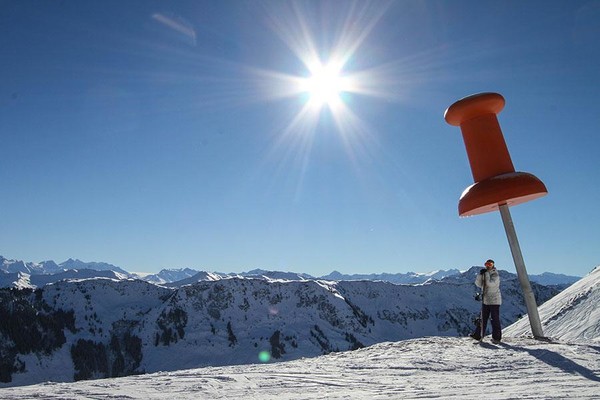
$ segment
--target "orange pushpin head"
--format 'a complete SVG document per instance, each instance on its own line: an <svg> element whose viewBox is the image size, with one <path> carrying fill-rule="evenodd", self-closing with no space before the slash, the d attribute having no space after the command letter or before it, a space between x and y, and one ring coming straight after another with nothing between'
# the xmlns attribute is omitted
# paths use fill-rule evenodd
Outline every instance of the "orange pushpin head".
<svg viewBox="0 0 600 400"><path fill-rule="evenodd" d="M501 174L515 171L496 116L504 107L505 101L503 97L496 93L482 93L463 98L450 106L445 113L445 120L452 125L459 125L461 129L474 180L478 182Z"/></svg>
<svg viewBox="0 0 600 400"><path fill-rule="evenodd" d="M462 123L471 119L480 117L487 114L497 114L504 108L505 100L499 93L481 93L465 97L451 105L446 111L444 117L449 124L456 126L460 126Z"/></svg>
<svg viewBox="0 0 600 400"><path fill-rule="evenodd" d="M501 95L496 93L481 93L464 98L451 105L445 112L445 119L450 125L460 126L475 183L464 191L459 201L459 216L467 216L479 214L496 210L502 204L514 205L531 200L547 194L546 186L532 174L521 172L516 173L496 116L504 108L505 100Z"/></svg>
<svg viewBox="0 0 600 400"><path fill-rule="evenodd" d="M464 217L485 213L497 210L502 203L511 206L539 198L547 194L547 190L543 182L532 174L524 172L514 172L496 176L474 184L465 189L460 198L458 207L459 211L459 216Z"/></svg>

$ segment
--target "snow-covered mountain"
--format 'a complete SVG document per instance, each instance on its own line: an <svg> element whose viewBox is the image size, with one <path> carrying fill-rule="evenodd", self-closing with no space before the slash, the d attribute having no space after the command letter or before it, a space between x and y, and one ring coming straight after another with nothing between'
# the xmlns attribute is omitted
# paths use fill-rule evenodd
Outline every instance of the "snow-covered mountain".
<svg viewBox="0 0 600 400"><path fill-rule="evenodd" d="M70 259L57 265L54 261L45 261L40 263L26 262L6 259L0 256L1 266L0 271L0 287L39 287L38 283L51 283L66 279L65 271L70 270L78 271L79 276L72 276L72 279L93 278L93 272L85 273L84 270L95 271L114 271L115 274L98 273L95 277L108 277L116 279L127 278L137 278L151 283L175 287L206 280L213 280L237 277L255 278L269 280L303 281L319 279L332 281L351 280L363 280L384 281L399 284L420 284L432 280L440 280L446 277L460 274L460 270L441 270L428 273L369 274L361 274L347 275L334 271L330 274L319 278L303 273L275 271L256 269L247 272L237 273L225 273L201 271L189 268L165 269L156 274L142 275L128 272L119 267L103 262L84 262L77 259ZM57 277L36 279L29 281L27 275L31 276L61 274ZM1 272L14 274L4 277Z"/></svg>
<svg viewBox="0 0 600 400"><path fill-rule="evenodd" d="M0 255L0 272L10 273L21 272L32 275L37 274L53 274L62 272L66 270L76 270L89 269L99 271L104 271L111 270L124 275L129 275L128 272L114 265L102 262L86 262L76 259L69 259L63 263L57 264L53 261L43 261L39 263L30 262L26 262L19 260L9 260Z"/></svg>
<svg viewBox="0 0 600 400"><path fill-rule="evenodd" d="M19 289L28 288L32 288L30 280L30 274L25 272L0 272L0 288L14 288Z"/></svg>
<svg viewBox="0 0 600 400"><path fill-rule="evenodd" d="M600 265L589 274L541 306L538 310L545 336L570 341L591 341L600 342L600 294ZM528 318L524 317L506 330L506 334L514 336L526 335L530 334Z"/></svg>
<svg viewBox="0 0 600 400"><path fill-rule="evenodd" d="M240 274L241 276L253 278L262 278L272 280L304 281L307 280L316 279L310 275L302 273L289 272L271 271L259 269L255 269L250 271L246 272Z"/></svg>
<svg viewBox="0 0 600 400"><path fill-rule="evenodd" d="M102 262L84 262L80 260L71 258L66 261L58 265L65 270L71 270L90 269L100 271L104 271L108 270L117 272L125 275L129 275L129 273L117 266L110 264Z"/></svg>
<svg viewBox="0 0 600 400"><path fill-rule="evenodd" d="M98 278L108 278L118 280L127 279L129 276L110 270L98 271L90 269L84 269L80 270L65 270L52 274L29 274L24 272L0 273L0 288L6 287L7 288L12 287L20 289L28 288L33 289L40 288L48 284L54 283L65 280L89 279Z"/></svg>
<svg viewBox="0 0 600 400"><path fill-rule="evenodd" d="M136 278L156 284L161 284L175 287L203 280L212 280L230 277L250 277L273 280L297 280L301 281L318 279L331 281L356 280L384 281L399 284L420 284L432 280L439 280L460 274L459 269L439 270L427 273L418 273L410 272L406 273L354 274L343 274L335 270L327 275L316 278L308 274L292 272L273 271L258 269L240 273L225 273L201 271L189 268L165 269L156 274L142 274L130 273L119 267L103 262L84 262L77 259L70 259L57 265L54 261L43 261L39 263L10 260L0 256L0 273L25 273L30 275L62 273L66 270L80 270L88 269L98 271L114 271L129 278ZM543 285L554 285L564 288L580 279L580 277L549 273L544 273L540 275L530 275L530 280ZM9 287L2 282L16 282L15 287L21 287L23 281L15 280L16 275L9 277L0 275L0 287ZM105 275L98 275L98 277L108 277ZM58 279L48 281L50 282L57 281Z"/></svg>
<svg viewBox="0 0 600 400"><path fill-rule="evenodd" d="M207 272L201 271L203 272L198 272L194 275L188 278L168 283L164 283L163 285L169 287L179 287L203 281L214 281L231 277L232 276L218 274L218 273Z"/></svg>
<svg viewBox="0 0 600 400"><path fill-rule="evenodd" d="M153 283L158 284L162 284L174 282L183 280L192 277L200 272L196 270L188 268L180 268L178 269L162 269L159 273L155 274L147 275L143 277L140 277L140 279Z"/></svg>
<svg viewBox="0 0 600 400"><path fill-rule="evenodd" d="M563 286L567 287L580 280L581 277L562 274L558 274L546 272L539 275L533 274L529 275L530 280L539 284L547 286L552 285Z"/></svg>
<svg viewBox="0 0 600 400"><path fill-rule="evenodd" d="M54 283L65 280L93 279L96 278L107 278L117 280L128 279L127 275L110 270L102 270L84 269L78 270L75 269L71 270L64 270L56 274L30 275L30 281L33 287L38 288L42 287L48 284Z"/></svg>
<svg viewBox="0 0 600 400"><path fill-rule="evenodd" d="M37 264L39 266L39 270L43 272L40 273L48 274L52 274L61 272L65 269L51 260L46 260L48 261L43 261Z"/></svg>
<svg viewBox="0 0 600 400"><path fill-rule="evenodd" d="M33 263L26 263L20 260L13 260L7 259L0 255L0 271L7 273L16 273L18 272L30 274L35 273L43 273L43 266L39 264Z"/></svg>
<svg viewBox="0 0 600 400"><path fill-rule="evenodd" d="M399 284L420 284L432 279L435 280L440 280L446 277L460 274L460 271L456 269L452 269L448 270L440 270L429 273L416 273L412 272L391 274L392 273L370 274L343 274L337 271L334 271L327 275L320 277L319 279L336 281L347 280L353 281L358 280L384 281Z"/></svg>
<svg viewBox="0 0 600 400"><path fill-rule="evenodd" d="M226 273L199 271L185 268L185 270L177 269L162 270L159 274L141 277L141 279L154 283L176 287L203 280L211 280L238 277L254 278L270 280L302 281L311 280L342 281L354 281L361 280L382 281L400 284L419 284L424 283L430 280L440 280L449 276L460 274L460 270L454 269L445 271L440 270L429 273L401 273L393 274L389 273L373 274L343 274L335 270L326 276L316 277L304 273L276 271L260 269L256 269L245 272L237 273Z"/></svg>
<svg viewBox="0 0 600 400"><path fill-rule="evenodd" d="M480 268L476 267L460 275L420 285L400 285L378 281L287 281L245 278L240 277L198 282L176 288L169 288L138 280L94 279L56 282L36 291L0 289L0 325L1 385L19 385L45 381L66 381L214 365L243 364L256 362L258 353L282 361L359 348L377 343L435 335L464 336L472 330L472 318L478 313L479 303L473 299L474 288L473 281ZM516 276L503 272L503 322L506 327L525 313ZM556 289L533 284L537 299L544 301L559 293Z"/></svg>

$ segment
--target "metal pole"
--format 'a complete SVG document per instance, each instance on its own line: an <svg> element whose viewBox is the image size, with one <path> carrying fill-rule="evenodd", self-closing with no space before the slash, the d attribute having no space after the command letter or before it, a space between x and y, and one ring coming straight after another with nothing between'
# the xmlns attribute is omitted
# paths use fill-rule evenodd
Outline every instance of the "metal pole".
<svg viewBox="0 0 600 400"><path fill-rule="evenodd" d="M523 258L510 212L507 204L502 204L499 208L506 233L515 265L518 277L526 305L531 328L533 336L538 339L544 338L543 331L534 294L531 287Z"/></svg>

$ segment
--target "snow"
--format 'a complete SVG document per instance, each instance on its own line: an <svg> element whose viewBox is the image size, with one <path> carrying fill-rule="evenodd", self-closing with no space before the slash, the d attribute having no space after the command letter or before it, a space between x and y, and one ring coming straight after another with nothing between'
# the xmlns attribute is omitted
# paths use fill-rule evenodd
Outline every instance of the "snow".
<svg viewBox="0 0 600 400"><path fill-rule="evenodd" d="M9 287L13 287L18 289L31 288L33 287L30 281L30 276L28 273L20 272L12 272L8 273L0 272L0 288Z"/></svg>
<svg viewBox="0 0 600 400"><path fill-rule="evenodd" d="M6 400L29 398L60 399L246 399L397 399L401 398L456 399L597 399L600 392L600 347L587 344L576 344L565 342L550 343L526 338L508 338L505 343L496 346L486 342L479 344L467 338L428 337L398 342L384 342L364 349L287 362L203 368L73 383L45 383L29 386L0 389L0 397Z"/></svg>
<svg viewBox="0 0 600 400"><path fill-rule="evenodd" d="M209 366L256 363L259 351L274 351L273 357L282 362L386 342L430 336L465 336L473 329L472 320L481 305L473 299L474 288L473 281L479 269L473 268L461 276L453 276L443 281L417 285L397 285L386 282L358 281L295 281L283 282L254 278L231 278L214 281L203 281L173 289L138 280L100 279L69 280L46 285L40 293L51 310L74 310L75 331L64 330L66 341L62 347L70 349L82 339L101 344L110 351L113 336L121 337L126 331L141 340L141 363L128 372L145 372L172 371ZM38 358L22 354L17 357L25 363L25 371L13 373L11 383L0 383L0 387L35 384L48 380L67 382L73 380L73 364L60 353ZM525 313L516 277L502 270L504 301L502 315L504 327ZM540 287L537 294L546 299L557 293Z"/></svg>
<svg viewBox="0 0 600 400"><path fill-rule="evenodd" d="M600 266L539 308L545 333L552 341L538 341L529 337L529 325L526 317L504 330L503 343L497 345L454 336L455 327L442 325L441 313L450 312L459 321L467 320L476 304L471 297L475 268L440 282L410 286L364 281L343 282L313 281L279 282L276 278L264 279L232 278L212 282L207 281L172 289L142 281L104 278L65 281L44 286L43 297L52 308L75 311L77 333L66 332L67 344L51 355L29 353L18 356L27 368L26 374L15 373L10 387L0 388L0 399L245 399L390 399L403 398L458 399L562 399L566 398L599 399L600 389ZM128 377L72 382L74 371L69 349L76 339L83 338L108 343L112 330L130 322L132 331L142 338L144 355L141 369L153 373ZM153 345L156 324L163 312L176 309L187 310L188 320L185 337L169 346ZM345 343L342 334L347 330L370 347L304 359L316 345L302 329L318 325L314 331L330 339L333 349ZM288 353L277 362L272 358L259 363L259 355L275 329L296 339L298 348L287 346ZM501 270L506 301L502 309L503 316L516 313L521 304L516 304L517 279ZM230 323L238 339L234 347L228 342L226 324ZM450 336L423 336L435 329L441 335L447 327ZM205 313L208 308L220 314L218 320ZM371 317L376 323L361 324L361 317ZM30 277L25 273L15 273L12 278ZM219 334L211 333L211 323Z"/></svg>
<svg viewBox="0 0 600 400"><path fill-rule="evenodd" d="M545 336L572 341L592 341L600 344L600 309L598 305L600 301L600 266L598 266L592 272L539 307L538 310ZM510 335L516 336L529 335L530 331L528 318L524 317L508 328L505 332Z"/></svg>
<svg viewBox="0 0 600 400"><path fill-rule="evenodd" d="M348 280L355 281L359 280L382 281L398 284L417 284L430 282L459 275L465 272L457 269L443 270L439 269L428 273L385 273L357 274L349 275L334 271L328 275L317 278L304 273L273 271L258 269L240 273L225 273L202 271L189 268L163 269L157 274L142 272L128 272L119 267L103 262L85 262L71 258L62 263L58 264L51 260L39 262L27 262L7 259L0 255L0 287L35 288L45 284L71 278L69 270L78 271L82 278L90 278L94 274L99 277L110 277L118 279L140 279L159 285L164 285L170 287L178 287L200 281L208 280L212 281L229 278L256 278L274 281L297 281L316 280L337 281ZM569 285L577 281L580 277L549 273L538 275L530 275L530 280L544 285ZM31 283L23 275L5 275L20 273L33 276ZM113 276L108 275L113 270Z"/></svg>

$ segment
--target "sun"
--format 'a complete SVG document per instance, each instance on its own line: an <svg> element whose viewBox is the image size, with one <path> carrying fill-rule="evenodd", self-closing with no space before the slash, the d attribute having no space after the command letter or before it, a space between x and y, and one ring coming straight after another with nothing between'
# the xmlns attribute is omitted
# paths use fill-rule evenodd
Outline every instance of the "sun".
<svg viewBox="0 0 600 400"><path fill-rule="evenodd" d="M300 81L300 86L299 91L309 94L309 105L314 109L320 109L326 106L333 110L341 101L341 95L350 89L349 80L347 77L343 76L342 65L336 62L331 62L324 65L320 62L316 62L309 67L310 76Z"/></svg>

